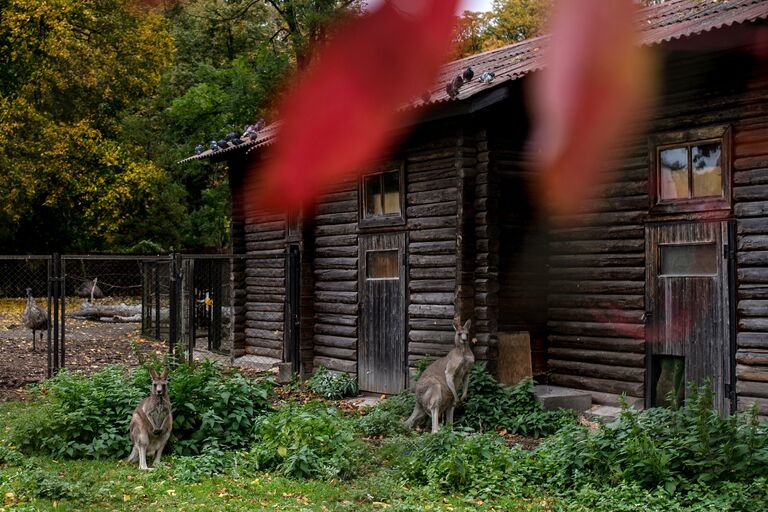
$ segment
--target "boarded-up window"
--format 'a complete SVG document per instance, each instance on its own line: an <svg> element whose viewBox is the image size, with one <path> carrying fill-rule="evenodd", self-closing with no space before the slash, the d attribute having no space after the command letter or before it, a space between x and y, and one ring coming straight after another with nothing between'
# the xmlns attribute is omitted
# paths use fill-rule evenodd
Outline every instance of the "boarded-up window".
<svg viewBox="0 0 768 512"><path fill-rule="evenodd" d="M383 250L381 251L368 251L366 254L366 277L369 279L398 279L400 275L398 261L398 250Z"/></svg>

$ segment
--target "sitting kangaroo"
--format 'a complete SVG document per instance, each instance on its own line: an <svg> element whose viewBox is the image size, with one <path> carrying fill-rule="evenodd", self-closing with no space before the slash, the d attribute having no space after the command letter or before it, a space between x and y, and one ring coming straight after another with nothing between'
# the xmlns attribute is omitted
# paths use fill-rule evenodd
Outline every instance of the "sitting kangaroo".
<svg viewBox="0 0 768 512"><path fill-rule="evenodd" d="M154 457L153 466L158 465L163 450L171 434L172 424L171 403L167 393L167 382L168 368L164 369L160 376L153 368L149 369L152 379L151 394L141 402L134 411L130 425L130 436L133 443L133 449L127 460L131 462L138 462L140 470L147 470L147 456Z"/></svg>
<svg viewBox="0 0 768 512"><path fill-rule="evenodd" d="M440 416L445 413L446 423L452 423L454 410L466 397L470 370L475 360L468 339L471 320L467 320L462 328L458 317L454 323L455 334L454 347L447 355L433 362L425 369L416 385L415 391L416 399L416 405L411 415L405 422L410 429L429 412L431 417L433 434L438 431ZM463 387L463 392L460 399L456 390ZM471 340L475 343L476 339Z"/></svg>

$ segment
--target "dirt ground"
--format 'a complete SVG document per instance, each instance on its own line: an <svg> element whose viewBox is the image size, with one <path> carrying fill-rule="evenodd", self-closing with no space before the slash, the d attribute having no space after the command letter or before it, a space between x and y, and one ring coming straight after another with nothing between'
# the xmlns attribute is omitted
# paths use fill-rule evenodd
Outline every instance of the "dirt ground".
<svg viewBox="0 0 768 512"><path fill-rule="evenodd" d="M164 343L140 337L140 323L104 323L66 318L65 363L67 368L73 371L92 373L110 364L121 364L129 366L137 366L139 362L134 352L133 345L142 353L157 352L161 355L167 348ZM0 401L25 398L25 385L42 381L46 377L47 367L46 355L47 337L45 332L41 343L38 332L37 351L32 351L32 332L21 323L21 317L26 301L19 299L1 299L0 304ZM80 299L67 299L67 311L79 308Z"/></svg>

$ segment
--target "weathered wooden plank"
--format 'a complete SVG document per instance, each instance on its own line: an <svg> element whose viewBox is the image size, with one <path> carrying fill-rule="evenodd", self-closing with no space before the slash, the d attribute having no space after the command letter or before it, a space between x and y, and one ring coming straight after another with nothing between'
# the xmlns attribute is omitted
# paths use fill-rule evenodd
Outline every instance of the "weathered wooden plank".
<svg viewBox="0 0 768 512"><path fill-rule="evenodd" d="M757 398L768 398L768 382L737 381L736 390L740 398L743 396Z"/></svg>
<svg viewBox="0 0 768 512"><path fill-rule="evenodd" d="M455 240L453 241L425 242L414 242L409 245L409 254L414 255L419 254L424 255L433 254L455 254L457 251L457 244Z"/></svg>
<svg viewBox="0 0 768 512"><path fill-rule="evenodd" d="M281 302L260 302L250 301L245 304L245 309L252 311L258 311L273 312L277 311L282 312L284 308L284 304Z"/></svg>
<svg viewBox="0 0 768 512"><path fill-rule="evenodd" d="M759 349L750 351L739 350L736 355L736 362L748 366L768 366L768 351L760 351Z"/></svg>
<svg viewBox="0 0 768 512"><path fill-rule="evenodd" d="M409 355L428 355L436 357L441 357L448 353L452 348L454 344L444 343L431 343L411 342L409 345Z"/></svg>
<svg viewBox="0 0 768 512"><path fill-rule="evenodd" d="M757 201L753 202L737 203L733 209L737 217L765 217L768 213L768 201Z"/></svg>
<svg viewBox="0 0 768 512"><path fill-rule="evenodd" d="M768 251L743 251L741 252L737 252L737 262L742 266L764 266L768 267Z"/></svg>
<svg viewBox="0 0 768 512"><path fill-rule="evenodd" d="M251 345L245 345L243 350L246 354L265 357L278 360L282 360L282 349L278 348L259 347Z"/></svg>
<svg viewBox="0 0 768 512"><path fill-rule="evenodd" d="M357 316L338 315L328 314L316 314L314 317L316 323L350 326L357 326Z"/></svg>
<svg viewBox="0 0 768 512"><path fill-rule="evenodd" d="M586 255L582 254L552 255L549 259L552 266L573 267L579 266L594 267L636 267L645 265L645 259L644 254L639 253L637 254L593 254Z"/></svg>
<svg viewBox="0 0 768 512"><path fill-rule="evenodd" d="M341 325L335 324L327 324L318 322L314 324L314 333L320 335L324 335L342 337L350 339L357 339L357 330L356 326ZM332 346L338 346L337 344Z"/></svg>
<svg viewBox="0 0 768 512"><path fill-rule="evenodd" d="M645 275L645 268L639 267L604 267L600 268L586 267L550 267L549 274L556 279L583 280L624 280L637 281L643 279Z"/></svg>
<svg viewBox="0 0 768 512"><path fill-rule="evenodd" d="M740 315L751 317L757 317L761 316L768 317L768 300L761 300L755 299L753 300L742 300L738 302L737 309Z"/></svg>
<svg viewBox="0 0 768 512"><path fill-rule="evenodd" d="M768 250L768 235L740 235L737 239L737 247L739 251L764 250Z"/></svg>
<svg viewBox="0 0 768 512"><path fill-rule="evenodd" d="M599 239L603 240L624 239L644 239L644 228L640 226L599 227L580 227L559 228L551 230L552 235L556 241L563 241L592 240Z"/></svg>
<svg viewBox="0 0 768 512"><path fill-rule="evenodd" d="M641 281L589 281L585 280L581 281L553 280L550 283L550 288L554 291L558 292L608 294L627 295L640 292L644 291L645 283Z"/></svg>
<svg viewBox="0 0 768 512"><path fill-rule="evenodd" d="M412 279L409 283L409 288L411 292L435 292L454 291L456 287L456 280L452 279L432 280L420 280Z"/></svg>
<svg viewBox="0 0 768 512"><path fill-rule="evenodd" d="M737 219L737 234L748 234L757 233L764 234L768 233L768 222L763 218L759 218L755 219Z"/></svg>
<svg viewBox="0 0 768 512"><path fill-rule="evenodd" d="M768 298L768 286L761 284L750 284L740 283L737 291L739 299L764 299Z"/></svg>
<svg viewBox="0 0 768 512"><path fill-rule="evenodd" d="M429 343L448 344L452 344L456 333L444 331L429 331L411 330L408 334L409 340L412 342L424 342Z"/></svg>
<svg viewBox="0 0 768 512"><path fill-rule="evenodd" d="M358 258L339 257L335 258L319 257L314 260L315 269L357 269L358 263Z"/></svg>
<svg viewBox="0 0 768 512"><path fill-rule="evenodd" d="M409 316L417 317L440 318L453 318L455 314L455 309L453 305L414 304L409 304L408 309Z"/></svg>
<svg viewBox="0 0 768 512"><path fill-rule="evenodd" d="M768 269L757 267L750 267L746 268L742 268L737 271L738 277L740 283L753 283L757 284L768 283Z"/></svg>
<svg viewBox="0 0 768 512"><path fill-rule="evenodd" d="M746 412L752 410L753 404L757 406L758 414L763 415L768 415L768 399L764 398L753 397L747 396L738 396L737 410L740 412Z"/></svg>
<svg viewBox="0 0 768 512"><path fill-rule="evenodd" d="M749 348L768 349L768 332L739 332L737 335L737 345L741 348Z"/></svg>
<svg viewBox="0 0 768 512"><path fill-rule="evenodd" d="M768 169L764 168L758 169L745 171L735 172L733 177L733 181L738 191L739 185L757 185L768 184Z"/></svg>
<svg viewBox="0 0 768 512"><path fill-rule="evenodd" d="M351 246L356 246L358 238L357 234L352 234L348 235L324 236L315 236L315 244L317 248L324 247Z"/></svg>
<svg viewBox="0 0 768 512"><path fill-rule="evenodd" d="M315 284L314 289L320 291L336 291L353 292L357 291L358 284L357 280L353 281L317 281Z"/></svg>
<svg viewBox="0 0 768 512"><path fill-rule="evenodd" d="M335 292L315 291L315 297L317 302L352 304L357 304L358 300L358 294L355 292Z"/></svg>
<svg viewBox="0 0 768 512"><path fill-rule="evenodd" d="M325 345L315 344L314 349L314 353L318 356L344 360L355 361L357 360L357 349L351 349L326 346Z"/></svg>
<svg viewBox="0 0 768 512"><path fill-rule="evenodd" d="M425 268L444 267L448 267L456 265L457 259L455 254L443 255L433 255L413 254L409 254L408 261L412 268Z"/></svg>
<svg viewBox="0 0 768 512"><path fill-rule="evenodd" d="M423 242L456 240L456 230L452 228L442 228L438 229L434 229L414 230L409 232L409 237L412 242Z"/></svg>
<svg viewBox="0 0 768 512"><path fill-rule="evenodd" d="M358 311L358 304L349 304L330 302L318 302L315 303L315 311L318 313L325 313L343 315L357 315Z"/></svg>
<svg viewBox="0 0 768 512"><path fill-rule="evenodd" d="M736 375L738 380L751 381L764 382L768 383L768 367L755 367L737 364L736 367Z"/></svg>
<svg viewBox="0 0 768 512"><path fill-rule="evenodd" d="M260 338L260 339L273 341L282 342L283 336L283 332L278 330L273 331L260 329L250 328L246 328L245 330L246 340L248 344L248 340L252 339Z"/></svg>
<svg viewBox="0 0 768 512"><path fill-rule="evenodd" d="M250 311L247 311L244 315L247 320L251 320L267 322L284 322L284 315L282 311L278 312L251 311Z"/></svg>

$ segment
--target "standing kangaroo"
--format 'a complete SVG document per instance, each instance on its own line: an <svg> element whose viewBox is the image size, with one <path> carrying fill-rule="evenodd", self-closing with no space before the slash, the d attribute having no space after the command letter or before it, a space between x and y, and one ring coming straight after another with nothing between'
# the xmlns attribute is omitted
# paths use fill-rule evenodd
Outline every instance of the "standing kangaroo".
<svg viewBox="0 0 768 512"><path fill-rule="evenodd" d="M140 470L147 470L147 456L154 457L153 466L158 465L163 450L171 434L172 424L171 403L167 393L167 382L168 368L164 369L160 376L153 368L149 369L152 379L151 394L141 402L134 411L130 425L130 436L133 443L133 449L127 460L131 462L138 462Z"/></svg>
<svg viewBox="0 0 768 512"><path fill-rule="evenodd" d="M454 347L447 355L433 362L425 369L416 385L415 391L416 399L416 405L411 415L405 422L410 429L429 412L431 417L433 434L438 431L440 416L445 413L446 422L452 423L454 410L466 397L470 370L475 360L468 339L471 320L467 320L462 328L458 317L454 323L455 334ZM456 390L464 388L460 399Z"/></svg>

